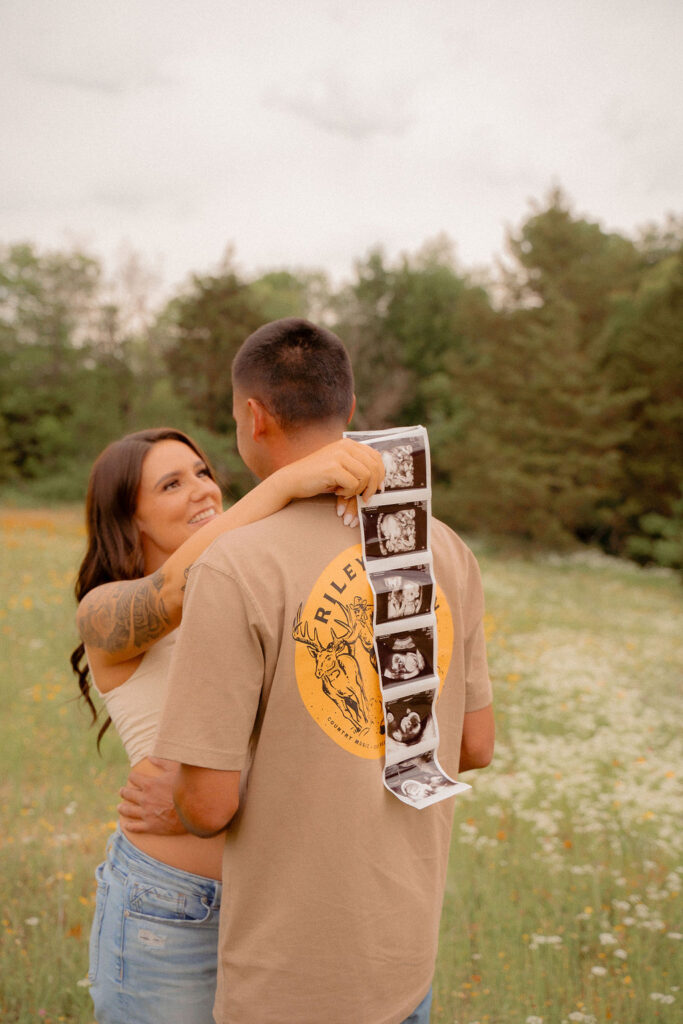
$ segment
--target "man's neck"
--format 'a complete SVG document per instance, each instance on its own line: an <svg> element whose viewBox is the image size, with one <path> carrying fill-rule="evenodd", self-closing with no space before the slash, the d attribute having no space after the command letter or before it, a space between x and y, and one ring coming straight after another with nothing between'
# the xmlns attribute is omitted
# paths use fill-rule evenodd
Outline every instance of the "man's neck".
<svg viewBox="0 0 683 1024"><path fill-rule="evenodd" d="M321 427L310 427L303 429L295 430L290 433L282 433L272 440L268 448L269 466L269 475L282 467L300 459L341 438L344 430L338 425Z"/></svg>

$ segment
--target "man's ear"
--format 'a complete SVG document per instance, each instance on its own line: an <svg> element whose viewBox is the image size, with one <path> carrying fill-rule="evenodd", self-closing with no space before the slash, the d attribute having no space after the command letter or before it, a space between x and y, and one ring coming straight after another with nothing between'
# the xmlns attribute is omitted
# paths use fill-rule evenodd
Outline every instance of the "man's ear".
<svg viewBox="0 0 683 1024"><path fill-rule="evenodd" d="M347 420L347 426L351 422L356 408L356 398L355 393L352 398L352 403L351 410L349 416Z"/></svg>
<svg viewBox="0 0 683 1024"><path fill-rule="evenodd" d="M253 440L257 441L270 431L272 421L272 417L263 404L258 400L254 398L248 398L247 402L251 415L251 431Z"/></svg>

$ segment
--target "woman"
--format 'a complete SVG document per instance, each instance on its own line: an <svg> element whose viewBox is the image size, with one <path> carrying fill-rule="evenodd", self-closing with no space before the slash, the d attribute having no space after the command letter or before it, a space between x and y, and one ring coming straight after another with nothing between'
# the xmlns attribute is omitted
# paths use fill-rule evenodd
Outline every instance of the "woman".
<svg viewBox="0 0 683 1024"><path fill-rule="evenodd" d="M376 452L348 440L337 442L271 475L226 512L221 512L221 493L207 459L194 441L180 431L164 428L133 433L107 447L93 465L86 504L88 547L76 581L77 622L83 642L70 658L84 698L96 718L89 673L110 714L98 736L98 745L111 720L117 727L136 774L169 777L168 767L150 757L163 700L175 629L181 620L184 583L190 565L218 535L276 512L290 500L333 491L342 499L363 491L368 498L380 485L384 469ZM128 818L122 805L119 828L109 842L107 860L97 868L97 903L90 944L91 991L99 1024L174 1024L211 1024L216 977L216 952L223 836L204 841L186 832L170 809L153 835ZM348 524L355 518L343 499L337 510Z"/></svg>

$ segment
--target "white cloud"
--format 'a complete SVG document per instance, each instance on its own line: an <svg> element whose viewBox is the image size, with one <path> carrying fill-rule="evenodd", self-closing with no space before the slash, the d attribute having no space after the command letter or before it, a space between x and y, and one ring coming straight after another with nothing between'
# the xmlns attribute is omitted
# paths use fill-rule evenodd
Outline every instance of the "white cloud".
<svg viewBox="0 0 683 1024"><path fill-rule="evenodd" d="M0 23L6 57L0 70L0 87L8 99L0 116L1 235L57 245L68 235L89 239L94 250L109 255L125 241L154 260L163 255L169 283L215 262L231 241L245 267L324 265L339 277L376 242L395 254L443 231L452 237L464 265L487 263L502 246L505 224L523 220L529 198L541 198L553 183L561 181L581 211L625 231L680 206L679 170L683 154L677 112L682 80L678 51L683 7L672 0L605 0L599 5L583 0L421 0L374 0L370 3L299 0L291 6L268 0L247 5L237 0L128 0L94 5L90 0L3 0Z"/></svg>
<svg viewBox="0 0 683 1024"><path fill-rule="evenodd" d="M288 81L277 90L267 92L264 98L267 105L303 118L314 127L355 140L371 138L377 135L404 135L409 127L412 119L407 108L406 88L400 83L379 90L362 82L355 82L331 70L313 80L305 79L293 86Z"/></svg>

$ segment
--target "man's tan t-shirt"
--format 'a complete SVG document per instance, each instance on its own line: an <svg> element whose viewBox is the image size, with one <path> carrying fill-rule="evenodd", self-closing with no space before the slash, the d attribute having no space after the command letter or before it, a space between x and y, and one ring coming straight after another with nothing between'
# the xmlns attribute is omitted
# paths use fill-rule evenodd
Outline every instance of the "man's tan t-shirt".
<svg viewBox="0 0 683 1024"><path fill-rule="evenodd" d="M400 1024L424 998L432 981L455 798L418 810L399 801L383 787L383 719L378 677L372 655L372 592L362 566L359 532L344 527L336 515L333 499L323 497L294 503L270 518L217 539L190 572L156 755L214 769L241 770L246 787L226 839L215 1016L221 1024ZM444 525L433 520L431 537L437 586L438 660L442 685L437 707L440 762L447 773L457 775L464 713L491 703L483 630L483 599L478 566L467 546ZM359 686L363 692L363 716L359 715Z"/></svg>

